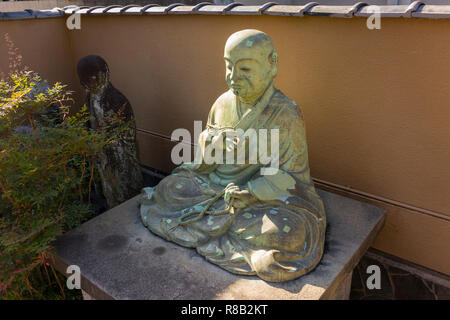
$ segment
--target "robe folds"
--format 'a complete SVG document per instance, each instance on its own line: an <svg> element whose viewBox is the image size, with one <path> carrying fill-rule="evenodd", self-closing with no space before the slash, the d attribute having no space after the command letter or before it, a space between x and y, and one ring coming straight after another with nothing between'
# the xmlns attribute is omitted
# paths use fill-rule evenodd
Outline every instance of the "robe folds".
<svg viewBox="0 0 450 320"><path fill-rule="evenodd" d="M229 130L268 129L277 129L278 133L278 169L271 174L262 174L261 169L269 167L269 163L258 158L256 162L249 159L252 146L247 136L244 142L247 157L244 164L196 163L184 163L167 176L150 192L144 192L141 201L140 214L144 225L156 235L185 247L196 248L197 252L209 261L232 273L244 275L256 275L266 281L277 282L295 279L312 270L322 258L325 237L326 221L324 206L315 189L310 176L304 121L299 106L271 85L254 106L242 111L238 99L230 90L219 97L210 111L207 127L198 140L199 150L204 153L211 136L219 136ZM244 209L234 208L224 189L232 182L242 190L248 190L256 200ZM268 133L268 154L274 156L271 147L272 141Z"/></svg>

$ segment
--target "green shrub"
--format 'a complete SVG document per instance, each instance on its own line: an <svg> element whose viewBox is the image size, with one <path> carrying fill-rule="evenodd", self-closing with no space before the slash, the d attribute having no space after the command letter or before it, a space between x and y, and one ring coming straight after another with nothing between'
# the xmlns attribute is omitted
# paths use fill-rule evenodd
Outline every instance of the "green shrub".
<svg viewBox="0 0 450 320"><path fill-rule="evenodd" d="M39 286L48 283L57 283L63 296L64 291L60 280L49 262L49 255L52 250L51 243L57 236L81 223L94 214L89 202L91 189L93 182L95 160L104 146L114 140L127 126L116 118L114 130L93 131L86 127L89 117L86 107L74 115L69 115L70 94L63 85L57 83L50 88L39 76L30 71L20 71L10 74L7 79L0 81L0 298L7 299L42 298L53 298L52 294L45 296Z"/></svg>

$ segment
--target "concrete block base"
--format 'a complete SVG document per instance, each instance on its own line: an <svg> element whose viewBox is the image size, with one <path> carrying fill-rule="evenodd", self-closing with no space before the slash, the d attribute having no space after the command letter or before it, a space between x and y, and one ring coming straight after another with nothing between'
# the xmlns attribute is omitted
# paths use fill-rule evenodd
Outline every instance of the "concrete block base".
<svg viewBox="0 0 450 320"><path fill-rule="evenodd" d="M195 300L218 299L259 299L263 300L320 299L348 299L350 290L352 271L368 248L383 225L385 214L383 210L372 205L320 190L318 190L325 204L328 222L324 257L319 264L312 272L295 280L282 283L269 283L258 278L231 274L208 262L193 249L185 248L166 241L154 235L143 226L139 217L138 197L133 198L60 237L55 243L57 254L55 258L55 266L64 273L68 265L79 265L81 272L81 285L85 299L191 299Z"/></svg>

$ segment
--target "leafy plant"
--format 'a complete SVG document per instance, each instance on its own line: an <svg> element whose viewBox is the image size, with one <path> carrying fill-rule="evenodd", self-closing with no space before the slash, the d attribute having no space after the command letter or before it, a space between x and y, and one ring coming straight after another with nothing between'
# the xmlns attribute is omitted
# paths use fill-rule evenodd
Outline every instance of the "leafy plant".
<svg viewBox="0 0 450 320"><path fill-rule="evenodd" d="M52 251L51 242L65 231L77 226L95 213L89 201L93 182L96 158L106 145L116 139L127 126L117 116L110 114L113 129L107 127L94 131L85 126L90 118L85 106L78 113L71 115L69 111L72 100L65 86L57 82L52 88L34 72L13 70L7 78L0 81L0 299L47 298L38 287L47 283L58 286L64 298L65 295L61 280L49 262L49 258Z"/></svg>

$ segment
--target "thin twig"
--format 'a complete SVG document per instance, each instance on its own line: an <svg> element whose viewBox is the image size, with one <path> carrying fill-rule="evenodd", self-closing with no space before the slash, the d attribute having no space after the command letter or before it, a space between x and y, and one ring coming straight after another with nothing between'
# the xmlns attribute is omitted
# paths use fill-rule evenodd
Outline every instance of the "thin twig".
<svg viewBox="0 0 450 320"><path fill-rule="evenodd" d="M41 268L37 268L37 272L39 279L40 280L42 285L44 284L44 280L42 276Z"/></svg>
<svg viewBox="0 0 450 320"><path fill-rule="evenodd" d="M91 188L94 174L95 158L94 156L91 165L90 179L88 189L88 199L89 205L91 202Z"/></svg>
<svg viewBox="0 0 450 320"><path fill-rule="evenodd" d="M52 285L52 283L50 277L48 273L47 268L45 264L45 261L43 265L44 267L45 273L46 273L50 288Z"/></svg>
<svg viewBox="0 0 450 320"><path fill-rule="evenodd" d="M31 285L27 276L25 276L25 279L28 289L36 293L44 300L45 300L45 297ZM31 293L30 291L30 295L32 295Z"/></svg>
<svg viewBox="0 0 450 320"><path fill-rule="evenodd" d="M50 264L50 267L55 277L57 283L61 291L62 295L64 299L66 298L65 295L65 293L60 281L58 277L52 264Z"/></svg>
<svg viewBox="0 0 450 320"><path fill-rule="evenodd" d="M82 169L80 183L79 187L80 201L80 203L83 199L82 198L82 188L84 175L85 171L85 166L86 156L84 153L83 156Z"/></svg>

